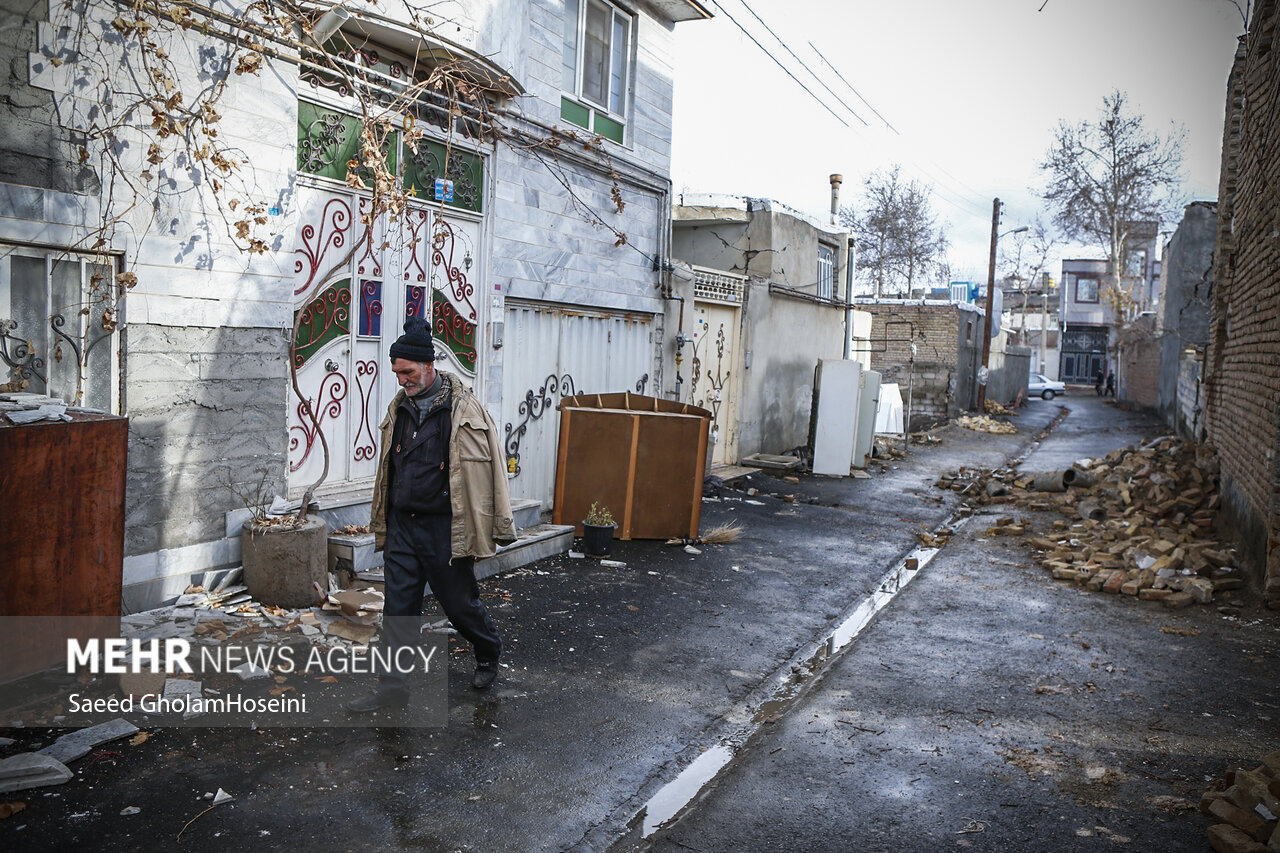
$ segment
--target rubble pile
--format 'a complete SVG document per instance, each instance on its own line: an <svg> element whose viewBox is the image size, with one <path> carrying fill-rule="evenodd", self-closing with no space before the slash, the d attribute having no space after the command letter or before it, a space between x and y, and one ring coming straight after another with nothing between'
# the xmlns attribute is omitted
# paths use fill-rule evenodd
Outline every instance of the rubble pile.
<svg viewBox="0 0 1280 853"><path fill-rule="evenodd" d="M1280 750L1266 756L1261 764L1251 769L1241 766L1232 766L1202 794L1199 806L1201 812L1219 822L1208 829L1210 845L1218 853L1280 853L1280 767Z"/></svg>
<svg viewBox="0 0 1280 853"><path fill-rule="evenodd" d="M1010 468L985 473L964 469L944 475L936 485L962 493L971 504L1011 503L1031 511L1058 511L1068 519L1053 522L1051 533L1037 534L1026 519L1003 518L989 534L1025 535L1042 556L1041 565L1057 579L1071 581L1090 589L1160 601L1172 608L1211 603L1215 594L1244 587L1235 554L1211 533L1221 500L1217 485L1218 464L1211 448L1165 437L1138 448L1125 448L1063 472L1025 476ZM1235 613L1236 605L1219 608L1226 613Z"/></svg>
<svg viewBox="0 0 1280 853"><path fill-rule="evenodd" d="M1017 434L1017 428L1009 423L997 420L987 415L980 416L962 416L956 420L956 424L960 427L976 431L994 434Z"/></svg>

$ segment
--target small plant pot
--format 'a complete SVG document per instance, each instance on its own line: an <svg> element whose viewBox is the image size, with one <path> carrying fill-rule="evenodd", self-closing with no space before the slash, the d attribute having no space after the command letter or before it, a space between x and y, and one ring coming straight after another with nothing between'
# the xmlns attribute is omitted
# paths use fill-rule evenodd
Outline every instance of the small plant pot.
<svg viewBox="0 0 1280 853"><path fill-rule="evenodd" d="M584 553L590 557L598 557L602 558L611 556L611 548L616 525L609 525L605 526L589 524L583 521L583 543Z"/></svg>
<svg viewBox="0 0 1280 853"><path fill-rule="evenodd" d="M328 525L322 518L311 515L302 526L293 528L255 525L251 520L244 523L241 534L243 577L251 595L260 602L290 609L313 605L318 597L314 584L318 584L321 589L328 589Z"/></svg>

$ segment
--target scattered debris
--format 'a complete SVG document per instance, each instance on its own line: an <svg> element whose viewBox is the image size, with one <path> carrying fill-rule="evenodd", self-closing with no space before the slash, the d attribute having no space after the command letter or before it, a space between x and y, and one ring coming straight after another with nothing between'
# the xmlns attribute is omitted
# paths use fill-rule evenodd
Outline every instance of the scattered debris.
<svg viewBox="0 0 1280 853"><path fill-rule="evenodd" d="M120 811L120 816L129 816L139 814L142 810L136 806L128 806Z"/></svg>
<svg viewBox="0 0 1280 853"><path fill-rule="evenodd" d="M95 746L138 733L138 728L121 717L107 722L69 733L60 737L51 745L41 750L39 754L47 756L65 764L84 756Z"/></svg>
<svg viewBox="0 0 1280 853"><path fill-rule="evenodd" d="M984 403L986 413L991 415L1010 416L1019 416L1019 413L993 400L987 399Z"/></svg>
<svg viewBox="0 0 1280 853"><path fill-rule="evenodd" d="M598 562L602 567L619 568L624 568L628 565L625 562L612 560L603 559Z"/></svg>
<svg viewBox="0 0 1280 853"><path fill-rule="evenodd" d="M24 753L0 760L0 793L8 792L43 786L62 784L71 779L74 774L61 762L50 756L37 753Z"/></svg>
<svg viewBox="0 0 1280 853"><path fill-rule="evenodd" d="M332 531L333 534L342 535L356 535L367 534L371 532L369 525L347 525L339 529Z"/></svg>
<svg viewBox="0 0 1280 853"><path fill-rule="evenodd" d="M1202 795L1199 806L1201 812L1221 822L1208 829L1210 844L1215 851L1229 851L1233 853L1266 853L1280 849L1280 770L1280 749L1262 758L1262 763L1250 769L1241 765L1231 765Z"/></svg>
<svg viewBox="0 0 1280 853"><path fill-rule="evenodd" d="M1160 602L1171 609L1211 603L1216 593L1243 588L1235 553L1212 534L1221 499L1218 484L1218 464L1212 448L1167 437L1115 451L1102 458L1079 460L1069 469L1030 476L1005 468L984 473L964 468L940 476L936 487L960 492L970 507L1009 502L1034 512L1059 512L1064 518L1053 523L1051 531L1022 530L1031 545L1042 554L1041 565L1056 579L1075 582L1086 589ZM1012 534L1014 525L998 525L990 534Z"/></svg>
<svg viewBox="0 0 1280 853"><path fill-rule="evenodd" d="M23 811L26 809L26 802L17 801L13 802L0 803L0 819L5 819Z"/></svg>
<svg viewBox="0 0 1280 853"><path fill-rule="evenodd" d="M987 415L979 416L962 416L956 420L956 424L960 427L976 431L994 434L1017 434L1017 428L1011 424L997 420Z"/></svg>
<svg viewBox="0 0 1280 853"><path fill-rule="evenodd" d="M225 790L219 787L212 798L212 804L215 806L231 801L234 797L226 792Z"/></svg>

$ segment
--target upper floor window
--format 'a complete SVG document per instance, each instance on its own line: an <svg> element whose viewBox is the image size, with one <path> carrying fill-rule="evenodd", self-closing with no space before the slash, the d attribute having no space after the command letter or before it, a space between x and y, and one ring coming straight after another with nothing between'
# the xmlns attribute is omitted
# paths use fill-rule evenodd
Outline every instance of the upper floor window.
<svg viewBox="0 0 1280 853"><path fill-rule="evenodd" d="M819 243L818 250L817 297L829 299L834 297L834 282L835 250L831 246Z"/></svg>
<svg viewBox="0 0 1280 853"><path fill-rule="evenodd" d="M619 143L623 141L627 94L631 80L631 41L634 25L633 17L612 4L601 0L565 0L564 39L562 66L563 88L566 94L562 99L562 118Z"/></svg>
<svg viewBox="0 0 1280 853"><path fill-rule="evenodd" d="M1132 250L1126 253L1125 264L1125 276L1132 278L1145 278L1147 255L1146 250Z"/></svg>
<svg viewBox="0 0 1280 853"><path fill-rule="evenodd" d="M1077 278L1075 284L1075 301L1079 303L1094 303L1098 302L1099 284L1097 279L1087 278Z"/></svg>

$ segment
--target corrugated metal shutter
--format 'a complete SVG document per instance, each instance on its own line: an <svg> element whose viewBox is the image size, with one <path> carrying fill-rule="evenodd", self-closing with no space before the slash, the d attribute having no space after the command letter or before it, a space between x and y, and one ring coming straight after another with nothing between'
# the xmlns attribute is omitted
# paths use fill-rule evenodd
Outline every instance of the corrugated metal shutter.
<svg viewBox="0 0 1280 853"><path fill-rule="evenodd" d="M581 393L607 393L624 391L651 394L654 356L651 315L592 312L551 306L529 305L508 301L506 315L502 424L503 438L509 469L514 468L516 475L511 481L512 498L538 499L547 510L553 505L559 417L556 407L563 397Z"/></svg>

